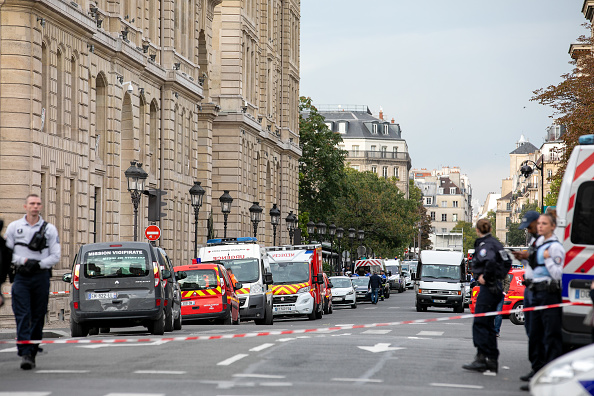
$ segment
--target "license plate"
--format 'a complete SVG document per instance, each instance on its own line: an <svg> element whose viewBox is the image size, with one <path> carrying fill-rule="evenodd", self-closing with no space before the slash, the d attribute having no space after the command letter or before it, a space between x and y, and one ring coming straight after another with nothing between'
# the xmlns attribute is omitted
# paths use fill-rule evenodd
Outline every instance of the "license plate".
<svg viewBox="0 0 594 396"><path fill-rule="evenodd" d="M334 297L333 296L332 301L342 301L343 299L343 297Z"/></svg>
<svg viewBox="0 0 594 396"><path fill-rule="evenodd" d="M183 306L191 306L195 305L195 301L191 300L187 300L189 301L182 301L181 304Z"/></svg>
<svg viewBox="0 0 594 396"><path fill-rule="evenodd" d="M294 310L294 307L292 306L275 306L274 308L274 312L290 312Z"/></svg>
<svg viewBox="0 0 594 396"><path fill-rule="evenodd" d="M446 300L442 299L434 299L433 302L436 303L446 303Z"/></svg>
<svg viewBox="0 0 594 396"><path fill-rule="evenodd" d="M591 301L589 293L590 293L590 290L588 289L575 289L575 299L578 300L584 300L588 302L590 302Z"/></svg>
<svg viewBox="0 0 594 396"><path fill-rule="evenodd" d="M113 299L117 298L117 293L115 292L108 292L104 293L87 293L87 300L107 299Z"/></svg>

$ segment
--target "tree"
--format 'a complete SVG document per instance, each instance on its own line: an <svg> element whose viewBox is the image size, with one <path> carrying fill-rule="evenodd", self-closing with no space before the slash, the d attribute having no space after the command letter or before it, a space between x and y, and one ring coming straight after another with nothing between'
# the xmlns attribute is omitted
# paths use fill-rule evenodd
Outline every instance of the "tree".
<svg viewBox="0 0 594 396"><path fill-rule="evenodd" d="M526 246L526 231L518 229L520 223L511 223L508 229L506 237L508 246ZM540 212L540 206L535 202L529 203L523 206L520 214L520 218L523 218L528 211L535 211Z"/></svg>
<svg viewBox="0 0 594 396"><path fill-rule="evenodd" d="M468 249L473 249L475 241L477 238L476 230L470 222L460 221L454 227L451 231L452 233L457 232L463 232L463 251L466 256Z"/></svg>
<svg viewBox="0 0 594 396"><path fill-rule="evenodd" d="M300 144L302 154L299 164L299 203L300 213L308 212L313 221L326 220L329 213L333 213L336 208L335 196L341 187L344 176L344 159L346 155L346 151L339 149L338 144L343 141L340 135L329 130L326 125L324 117L318 113L310 98L300 97L300 117L299 122Z"/></svg>
<svg viewBox="0 0 594 396"><path fill-rule="evenodd" d="M560 165L556 173L551 179L551 194L545 198L547 204L555 205L557 200L561 181L565 172L568 160L573 148L577 145L579 136L594 133L594 57L591 49L593 42L590 24L583 24L588 30L588 34L578 37L578 43L586 45L589 49L585 50L577 50L572 54L576 58L569 62L574 66L572 71L561 76L562 80L559 84L536 90L531 100L552 107L553 111L552 117L557 125L566 125L567 131L561 138L566 146L561 152Z"/></svg>
<svg viewBox="0 0 594 396"><path fill-rule="evenodd" d="M493 230L497 230L496 217L496 213L492 210L490 210L487 214L487 218L490 222Z"/></svg>

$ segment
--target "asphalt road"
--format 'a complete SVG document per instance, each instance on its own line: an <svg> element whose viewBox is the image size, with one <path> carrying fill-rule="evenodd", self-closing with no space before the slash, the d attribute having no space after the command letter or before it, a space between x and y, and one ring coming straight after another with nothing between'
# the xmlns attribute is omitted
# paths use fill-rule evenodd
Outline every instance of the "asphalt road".
<svg viewBox="0 0 594 396"><path fill-rule="evenodd" d="M380 395L410 394L419 395L521 395L519 376L530 370L526 356L527 344L523 326L516 326L504 318L499 345L501 352L498 375L469 372L461 369L461 365L472 360L476 352L472 344L471 319L449 321L269 336L214 340L108 344L61 344L45 345L43 354L37 356L37 368L31 371L22 371L13 345L0 345L0 395L62 396L83 394L87 396L226 395ZM361 303L357 309L335 308L334 313L314 322L301 318L275 320L274 326L257 326L247 321L238 326L223 326L202 324L184 325L182 330L165 336L184 336L251 333L260 331L310 329L342 325L379 323L455 316L451 310L435 309L420 313L415 312L413 290L395 294L376 305ZM130 338L148 337L143 328L115 329L112 333L91 337L95 339Z"/></svg>

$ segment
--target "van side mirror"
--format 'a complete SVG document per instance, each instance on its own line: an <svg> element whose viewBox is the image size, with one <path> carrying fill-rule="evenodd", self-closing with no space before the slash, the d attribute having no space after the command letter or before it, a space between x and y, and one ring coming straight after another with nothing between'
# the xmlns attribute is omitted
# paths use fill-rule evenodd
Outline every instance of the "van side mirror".
<svg viewBox="0 0 594 396"><path fill-rule="evenodd" d="M162 270L162 277L163 279L167 279L171 278L171 271L166 269L164 270Z"/></svg>
<svg viewBox="0 0 594 396"><path fill-rule="evenodd" d="M182 280L187 278L187 273L183 271L179 271L175 273L175 276L176 280Z"/></svg>
<svg viewBox="0 0 594 396"><path fill-rule="evenodd" d="M268 284L273 284L273 277L271 273L268 272L264 274L263 279L264 284L270 285Z"/></svg>
<svg viewBox="0 0 594 396"><path fill-rule="evenodd" d="M71 283L72 279L72 273L65 273L62 278L63 281L67 283Z"/></svg>
<svg viewBox="0 0 594 396"><path fill-rule="evenodd" d="M243 284L240 282L236 282L234 286L234 289L235 291L240 289L243 288Z"/></svg>
<svg viewBox="0 0 594 396"><path fill-rule="evenodd" d="M324 283L323 274L319 274L318 273L317 278L315 283L319 284L323 284Z"/></svg>

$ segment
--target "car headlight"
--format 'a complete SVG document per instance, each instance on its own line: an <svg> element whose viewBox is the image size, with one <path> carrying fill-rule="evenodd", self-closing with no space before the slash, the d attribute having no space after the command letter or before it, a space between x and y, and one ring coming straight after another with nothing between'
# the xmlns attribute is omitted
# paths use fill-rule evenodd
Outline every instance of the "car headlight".
<svg viewBox="0 0 594 396"><path fill-rule="evenodd" d="M419 293L422 294L430 294L430 290L424 289L419 289Z"/></svg>
<svg viewBox="0 0 594 396"><path fill-rule="evenodd" d="M535 380L535 384L555 384L565 382L571 380L576 376L594 369L594 356L581 359L570 362L564 362L557 364L551 366L542 372L538 374Z"/></svg>
<svg viewBox="0 0 594 396"><path fill-rule="evenodd" d="M351 290L347 292L347 295L351 295L354 294L354 290Z"/></svg>
<svg viewBox="0 0 594 396"><path fill-rule="evenodd" d="M250 294L257 294L262 293L263 290L261 285L259 283L255 283L250 286Z"/></svg>
<svg viewBox="0 0 594 396"><path fill-rule="evenodd" d="M297 295L298 294L306 293L310 291L310 287L308 286L306 287L301 288L297 291Z"/></svg>

